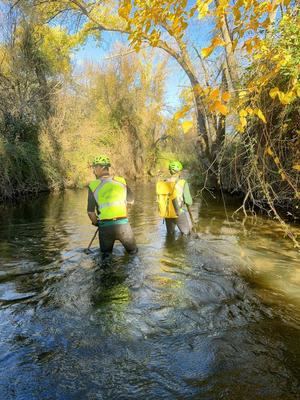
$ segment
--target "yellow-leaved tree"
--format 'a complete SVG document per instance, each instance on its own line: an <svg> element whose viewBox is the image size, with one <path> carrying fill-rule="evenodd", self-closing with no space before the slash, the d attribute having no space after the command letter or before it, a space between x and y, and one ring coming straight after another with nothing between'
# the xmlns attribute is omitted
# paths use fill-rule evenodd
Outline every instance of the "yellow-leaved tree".
<svg viewBox="0 0 300 400"><path fill-rule="evenodd" d="M81 0L51 0L46 3L40 0L34 0L33 2L45 19L59 18L62 14L70 14L79 21L80 32L84 35L102 31L119 32L126 34L133 48L137 51L144 45L155 47L161 49L170 55L185 72L190 82L194 98L194 108L196 115L197 129L202 140L202 151L209 163L213 162L225 138L225 121L230 109L227 103L231 100L236 111L240 107L235 104L236 94L239 89L239 70L241 66L236 60L236 52L240 56L243 49L250 53L258 49L273 25L283 15L277 12L279 7L284 12L294 6L295 1L289 0L282 1L274 0L261 1L241 0L233 3L228 0L207 0L191 2L184 0L153 0L149 1L137 0L121 0L117 4L110 0L92 2ZM191 43L187 34L190 23L194 18L199 21L197 28L201 36L201 23L205 24L207 19L210 21L212 34L211 41L207 47L201 48L199 43ZM204 60L208 57L212 58L215 64L214 68L208 68ZM259 118L263 118L261 110L257 110L255 115ZM192 62L195 53L198 57L199 63Z"/></svg>
<svg viewBox="0 0 300 400"><path fill-rule="evenodd" d="M269 116L264 107L264 97L267 89L267 98L277 101L286 108L298 100L299 92L298 76L290 76L279 85L273 85L274 77L284 73L285 64L290 62L289 49L285 50L270 45L271 41L278 40L275 32L285 18L291 18L291 24L295 24L299 10L296 0L238 0L233 2L228 0L199 0L189 2L185 0L150 0L121 0L117 2L109 0L91 2L86 0L50 0L46 3L40 0L33 0L32 4L39 10L45 21L56 19L57 23L63 24L67 20L70 26L70 20L62 17L70 16L76 24L78 35L91 35L105 31L122 33L126 35L133 49L138 52L143 46L150 46L162 50L175 60L188 77L194 103L185 105L174 117L183 121L183 130L189 131L191 124L184 120L188 110L194 111L201 153L201 159L209 171L216 179L215 184L219 183L222 151L226 138L226 132L247 132L252 125L256 125L264 131L269 128ZM190 35L191 29L195 38L195 30L201 38L203 27L210 27L211 34L209 42L205 44L201 39L191 42ZM298 172L298 162L293 159L293 171ZM282 179L285 175L282 167L279 173ZM253 70L248 73L250 66L256 66ZM27 2L18 1L18 6ZM266 187L261 192L266 193Z"/></svg>

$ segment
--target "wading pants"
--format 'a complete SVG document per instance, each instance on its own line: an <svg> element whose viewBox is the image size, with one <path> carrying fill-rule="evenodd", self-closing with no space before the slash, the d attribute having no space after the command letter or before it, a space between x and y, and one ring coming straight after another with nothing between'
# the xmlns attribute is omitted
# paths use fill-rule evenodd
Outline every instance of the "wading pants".
<svg viewBox="0 0 300 400"><path fill-rule="evenodd" d="M188 212L185 211L180 214L178 218L167 218L165 219L167 231L168 234L172 234L172 236L175 232L175 227L177 226L181 233L187 235L191 233L192 229L192 223L189 216Z"/></svg>
<svg viewBox="0 0 300 400"><path fill-rule="evenodd" d="M129 223L119 224L101 227L100 224L99 231L99 237L100 249L102 254L108 254L112 252L115 240L119 240L129 254L136 254L137 250L136 242L134 237L133 232Z"/></svg>

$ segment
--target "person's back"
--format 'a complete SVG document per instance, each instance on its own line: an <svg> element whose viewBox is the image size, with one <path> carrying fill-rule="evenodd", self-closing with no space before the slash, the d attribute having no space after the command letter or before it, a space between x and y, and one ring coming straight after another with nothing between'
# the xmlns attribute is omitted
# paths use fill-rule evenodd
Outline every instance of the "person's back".
<svg viewBox="0 0 300 400"><path fill-rule="evenodd" d="M106 255L112 252L115 240L119 240L123 245L128 253L132 254L137 252L136 242L130 225L128 220L127 209L127 204L133 204L133 196L131 191L128 187L124 178L116 176L111 176L109 172L110 162L109 158L105 156L97 156L93 163L93 168L96 179L89 184L87 213L90 219L94 225L99 227L99 237L100 247L102 254Z"/></svg>
<svg viewBox="0 0 300 400"><path fill-rule="evenodd" d="M188 183L180 177L180 173L183 169L182 164L178 161L173 161L169 163L169 171L171 176L164 180L157 182L156 189L160 215L165 219L167 231L170 234L174 234L176 225L182 234L189 234L192 229L192 224L186 208L193 204Z"/></svg>

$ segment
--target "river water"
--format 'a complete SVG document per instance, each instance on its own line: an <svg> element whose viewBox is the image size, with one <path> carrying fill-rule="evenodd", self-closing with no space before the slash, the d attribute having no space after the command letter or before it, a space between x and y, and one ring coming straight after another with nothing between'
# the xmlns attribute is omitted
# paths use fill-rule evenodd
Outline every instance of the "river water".
<svg viewBox="0 0 300 400"><path fill-rule="evenodd" d="M156 212L154 185L143 185L135 189L136 203L130 210L130 219L139 247L138 256L127 256L117 242L112 259L104 265L100 259L95 240L90 256L83 253L95 230L86 217L86 191L68 191L62 194L45 195L0 209L0 400L89 399L300 399L300 271L299 254L288 239L283 238L279 225L274 221L258 217L252 220L231 219L234 205L224 207L222 200L208 199L192 206L199 234L191 238L177 236L172 239L166 238L165 227Z"/></svg>

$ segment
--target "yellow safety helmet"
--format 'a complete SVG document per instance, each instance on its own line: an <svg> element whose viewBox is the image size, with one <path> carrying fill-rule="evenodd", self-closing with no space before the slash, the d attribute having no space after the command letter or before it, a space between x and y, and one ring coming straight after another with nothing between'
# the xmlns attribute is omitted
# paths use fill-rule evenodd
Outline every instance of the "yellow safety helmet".
<svg viewBox="0 0 300 400"><path fill-rule="evenodd" d="M174 160L169 163L169 171L174 173L179 172L183 169L183 167L180 161Z"/></svg>
<svg viewBox="0 0 300 400"><path fill-rule="evenodd" d="M105 167L110 167L111 165L109 157L108 157L104 155L100 155L100 156L95 157L92 163L92 166L96 166L99 165Z"/></svg>

